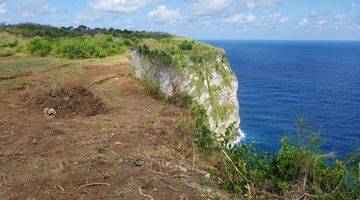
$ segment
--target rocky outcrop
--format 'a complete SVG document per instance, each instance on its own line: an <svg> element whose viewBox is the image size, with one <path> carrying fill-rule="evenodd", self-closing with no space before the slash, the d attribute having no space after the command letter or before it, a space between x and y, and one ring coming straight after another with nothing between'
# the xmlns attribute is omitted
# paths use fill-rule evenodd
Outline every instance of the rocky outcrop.
<svg viewBox="0 0 360 200"><path fill-rule="evenodd" d="M212 48L210 54L207 54L207 58L202 58L200 63L197 59L190 57L182 57L183 61L181 67L174 64L160 64L154 61L156 58L142 54L140 50L134 49L131 51L132 55L132 64L134 68L136 77L140 79L147 79L158 85L161 91L165 96L169 97L178 92L184 93L190 96L206 109L209 121L209 129L219 135L224 134L227 127L234 124L237 129L240 124L238 99L237 98L238 81L231 69L224 51L214 47L206 46Z"/></svg>

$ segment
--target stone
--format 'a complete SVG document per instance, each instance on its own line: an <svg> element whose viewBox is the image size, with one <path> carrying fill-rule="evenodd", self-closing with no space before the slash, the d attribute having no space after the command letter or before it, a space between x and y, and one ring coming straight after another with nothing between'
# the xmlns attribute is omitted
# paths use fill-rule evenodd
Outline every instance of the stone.
<svg viewBox="0 0 360 200"><path fill-rule="evenodd" d="M51 115L55 115L56 114L56 110L52 108L50 110L49 108L48 114Z"/></svg>

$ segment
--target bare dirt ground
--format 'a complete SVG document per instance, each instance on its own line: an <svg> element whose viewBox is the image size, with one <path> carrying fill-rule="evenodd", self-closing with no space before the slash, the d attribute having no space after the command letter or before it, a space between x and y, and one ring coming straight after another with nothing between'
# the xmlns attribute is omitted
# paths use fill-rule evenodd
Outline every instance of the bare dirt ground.
<svg viewBox="0 0 360 200"><path fill-rule="evenodd" d="M0 199L189 199L211 199L217 192L212 181L207 181L212 169L201 163L192 144L185 141L186 136L177 127L177 120L189 118L186 110L151 98L138 83L127 76L128 65L125 63L109 65L87 65L82 72L64 81L53 91L42 82L48 82L57 73L49 69L43 73L26 73L32 80L30 85L20 88L11 88L0 90ZM81 114L82 110L97 104L101 104L101 112L90 112L90 114ZM60 115L50 116L43 113L44 107L55 107ZM53 70L61 70L72 65L67 65ZM43 89L41 93L38 89L39 84Z"/></svg>

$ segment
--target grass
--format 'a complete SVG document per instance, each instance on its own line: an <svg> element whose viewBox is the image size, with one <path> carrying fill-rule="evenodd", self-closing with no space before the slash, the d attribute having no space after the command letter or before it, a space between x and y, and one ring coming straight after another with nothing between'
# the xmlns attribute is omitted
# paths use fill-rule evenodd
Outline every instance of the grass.
<svg viewBox="0 0 360 200"><path fill-rule="evenodd" d="M18 88L26 84L30 81L30 79L25 77L26 78L19 78L5 81L1 82L0 83L0 90L2 90L14 88Z"/></svg>
<svg viewBox="0 0 360 200"><path fill-rule="evenodd" d="M13 55L19 52L24 52L25 50L26 45L28 41L28 40L20 36L14 35L15 34L10 34L6 32L0 31L0 57L5 57Z"/></svg>
<svg viewBox="0 0 360 200"><path fill-rule="evenodd" d="M43 58L39 57L8 57L3 60L0 64L0 77L4 77L13 76L24 73L32 71L40 72L42 71L49 70L58 66L69 64L72 62L68 60L50 57Z"/></svg>
<svg viewBox="0 0 360 200"><path fill-rule="evenodd" d="M122 55L118 55L101 59L97 58L87 59L82 59L72 60L64 58L59 58L51 56L45 57L31 57L18 55L2 58L0 62L0 78L10 78L7 80L2 80L0 83L0 89L6 89L19 87L24 84L28 83L34 78L34 74L26 74L30 72L33 73L38 73L44 76L51 76L53 81L57 83L62 83L81 74L85 72L85 66L92 65L125 65L130 64L126 53Z"/></svg>

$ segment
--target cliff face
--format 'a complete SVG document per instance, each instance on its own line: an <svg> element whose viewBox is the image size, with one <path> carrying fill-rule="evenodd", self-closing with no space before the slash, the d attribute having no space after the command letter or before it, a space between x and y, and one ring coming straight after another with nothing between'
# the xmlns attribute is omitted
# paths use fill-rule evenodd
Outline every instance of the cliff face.
<svg viewBox="0 0 360 200"><path fill-rule="evenodd" d="M239 129L240 121L238 110L239 110L237 95L238 84L237 79L230 67L224 51L220 49L204 44L198 43L198 44L207 47L206 56L198 54L195 58L191 53L173 56L173 62L165 64L157 62L157 57L148 55L136 49L132 50L132 64L135 70L136 78L149 80L158 85L161 91L165 96L170 97L176 92L184 93L190 96L206 109L209 121L209 129L219 135L224 134L227 127L233 124Z"/></svg>

